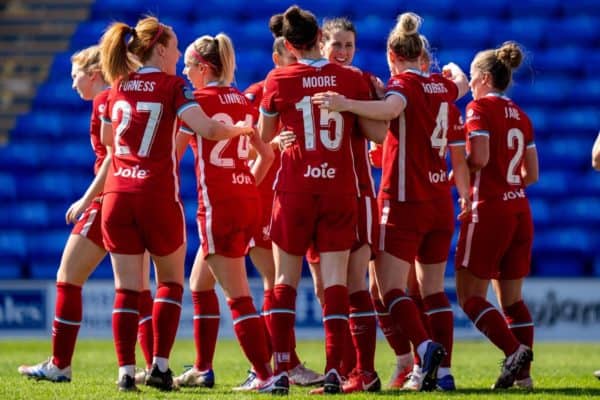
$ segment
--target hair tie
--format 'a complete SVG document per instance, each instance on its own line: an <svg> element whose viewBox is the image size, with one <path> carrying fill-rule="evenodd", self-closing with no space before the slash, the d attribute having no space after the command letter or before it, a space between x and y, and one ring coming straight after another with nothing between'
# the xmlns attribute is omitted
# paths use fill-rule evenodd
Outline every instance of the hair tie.
<svg viewBox="0 0 600 400"><path fill-rule="evenodd" d="M197 51L192 47L191 47L190 51L191 55L195 58L199 65L200 64L205 64L211 67L216 71L217 70L216 66L212 63L208 61Z"/></svg>
<svg viewBox="0 0 600 400"><path fill-rule="evenodd" d="M158 29L156 33L152 39L147 47L148 50L152 48L158 40L164 31L164 27L160 22L158 25Z"/></svg>

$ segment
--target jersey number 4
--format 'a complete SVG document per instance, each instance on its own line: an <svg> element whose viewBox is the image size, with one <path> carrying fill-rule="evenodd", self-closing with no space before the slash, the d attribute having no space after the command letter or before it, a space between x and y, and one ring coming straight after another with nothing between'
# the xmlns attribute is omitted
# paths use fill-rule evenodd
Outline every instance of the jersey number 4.
<svg viewBox="0 0 600 400"><path fill-rule="evenodd" d="M225 168L235 168L235 159L228 157L222 157L225 151L232 141L232 139L225 140L217 141L210 154L210 163L218 167ZM237 155L238 159L247 161L249 153L249 136L239 136L238 138ZM212 119L229 126L234 126L233 118L229 115L225 113L217 113L212 116ZM243 122L235 125L252 126L253 120L252 115L247 114Z"/></svg>

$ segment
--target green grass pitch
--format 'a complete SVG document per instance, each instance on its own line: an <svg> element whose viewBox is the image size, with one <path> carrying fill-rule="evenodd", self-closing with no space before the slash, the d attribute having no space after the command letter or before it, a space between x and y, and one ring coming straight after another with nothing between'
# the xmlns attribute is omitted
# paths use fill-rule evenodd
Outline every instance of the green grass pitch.
<svg viewBox="0 0 600 400"><path fill-rule="evenodd" d="M247 374L248 364L235 340L221 340L217 347L215 361L216 386L212 389L183 389L177 392L163 393L147 387L140 387L141 392L137 394L121 394L116 389L117 364L113 346L111 340L79 340L74 358L72 382L59 384L41 381L30 380L19 375L16 368L21 364L36 363L47 357L50 351L50 340L0 341L0 399L96 399L129 398L158 399L234 399L265 398L271 395L233 393L230 389L244 380ZM536 343L533 373L536 389L531 393L515 389L496 393L488 389L498 376L501 353L487 342L461 342L455 344L453 362L453 373L456 379L458 390L453 393L402 393L384 390L381 394L365 394L337 395L361 399L405 398L438 399L513 399L600 398L600 381L593 376L593 371L600 369L600 343ZM308 367L320 370L324 367L324 349L322 341L299 341L298 353ZM195 353L192 340L178 340L171 358L171 367L176 374L180 373L184 365L193 363ZM385 386L394 366L394 356L385 342L378 341L376 367ZM292 387L289 399L308 398L308 388ZM138 351L138 366L142 359Z"/></svg>

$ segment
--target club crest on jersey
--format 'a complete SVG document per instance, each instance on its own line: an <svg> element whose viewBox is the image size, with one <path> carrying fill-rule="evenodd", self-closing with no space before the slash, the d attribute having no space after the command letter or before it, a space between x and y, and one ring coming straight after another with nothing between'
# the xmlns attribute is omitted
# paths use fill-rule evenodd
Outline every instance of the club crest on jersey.
<svg viewBox="0 0 600 400"><path fill-rule="evenodd" d="M194 95L193 90L187 87L184 87L183 90L184 97L189 100L193 100L195 99Z"/></svg>

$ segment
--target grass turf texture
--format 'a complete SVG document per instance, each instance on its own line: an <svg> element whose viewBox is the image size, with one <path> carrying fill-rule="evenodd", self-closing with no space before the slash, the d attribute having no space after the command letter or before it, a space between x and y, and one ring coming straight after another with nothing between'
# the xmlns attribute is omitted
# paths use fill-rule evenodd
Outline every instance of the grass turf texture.
<svg viewBox="0 0 600 400"><path fill-rule="evenodd" d="M233 393L230 388L241 383L246 378L248 364L235 340L221 340L217 347L214 367L217 385L213 389L185 388L177 392L164 393L141 385L139 394L119 393L116 388L117 366L113 345L110 340L82 340L78 343L73 364L73 381L69 383L52 383L24 378L17 373L17 367L22 364L38 363L50 354L50 339L46 340L0 341L0 399L95 399L128 398L161 399L229 399L266 398L267 394L247 394ZM507 391L493 392L489 389L499 372L500 351L487 342L457 342L454 348L453 370L458 390L453 393L434 392L430 393L402 393L385 390L378 394L366 394L362 393L347 395L357 399L368 398L376 399L406 397L424 399L434 398L439 399L515 399L598 398L600 394L600 381L593 376L593 371L600 369L600 343L540 343L536 345L533 373L536 388L534 392L528 393L514 388ZM324 366L324 347L321 341L299 341L298 353L308 367L321 371ZM184 365L193 363L195 355L192 340L178 340L171 358L171 367L176 375L181 373ZM385 387L396 362L393 354L385 342L378 341L376 367ZM292 386L289 399L307 398L309 388ZM138 366L143 359L138 350Z"/></svg>

